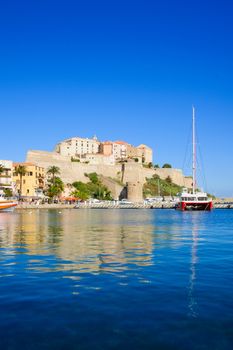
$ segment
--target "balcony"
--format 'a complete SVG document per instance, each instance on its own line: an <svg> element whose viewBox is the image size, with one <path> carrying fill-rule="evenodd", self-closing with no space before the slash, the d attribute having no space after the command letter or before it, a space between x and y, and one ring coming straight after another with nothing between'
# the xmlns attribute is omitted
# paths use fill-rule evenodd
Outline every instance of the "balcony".
<svg viewBox="0 0 233 350"><path fill-rule="evenodd" d="M0 176L0 178L11 178L11 175L3 173L1 173Z"/></svg>

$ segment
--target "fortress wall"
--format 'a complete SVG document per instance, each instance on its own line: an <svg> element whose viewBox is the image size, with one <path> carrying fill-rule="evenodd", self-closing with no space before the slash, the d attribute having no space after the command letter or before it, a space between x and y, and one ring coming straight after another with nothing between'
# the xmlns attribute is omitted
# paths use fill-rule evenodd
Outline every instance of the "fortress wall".
<svg viewBox="0 0 233 350"><path fill-rule="evenodd" d="M41 151L30 150L28 151L26 161L38 164L46 169L53 165L59 167L61 172L61 177L65 183L72 183L76 181L88 182L88 178L83 174L95 172L103 176L121 180L122 168L122 164L110 165L103 165L87 164L75 162L71 162L70 157L58 155L58 153ZM132 182L146 183L146 178L151 178L155 173L162 179L166 179L169 175L173 182L181 186L187 187L191 187L192 179L185 177L180 169L166 168L151 169L145 168L141 164L133 162L124 163L124 176L123 183Z"/></svg>
<svg viewBox="0 0 233 350"><path fill-rule="evenodd" d="M123 194L124 188L125 187L119 184L115 181L109 178L102 175L100 177L102 182L111 192L112 196L114 200L118 200L121 197L126 197Z"/></svg>
<svg viewBox="0 0 233 350"><path fill-rule="evenodd" d="M183 174L181 169L167 168L159 168L155 169L155 174L157 174L160 178L164 180L165 179L169 176L171 178L172 182L180 186L190 188L192 185L192 178L185 177Z"/></svg>

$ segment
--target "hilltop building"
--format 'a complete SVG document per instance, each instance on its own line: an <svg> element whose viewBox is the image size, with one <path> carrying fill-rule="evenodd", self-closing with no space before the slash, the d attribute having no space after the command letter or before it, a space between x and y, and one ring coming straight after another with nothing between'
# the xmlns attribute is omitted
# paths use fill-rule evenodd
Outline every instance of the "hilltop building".
<svg viewBox="0 0 233 350"><path fill-rule="evenodd" d="M113 155L115 160L133 159L137 159L139 163L152 163L153 159L153 152L151 148L143 144L142 144L137 147L135 147L128 143L123 141L117 141L113 142L109 141L107 141L100 144L100 152L107 156L109 155Z"/></svg>
<svg viewBox="0 0 233 350"><path fill-rule="evenodd" d="M20 196L35 197L39 197L43 196L43 191L45 184L45 173L44 168L33 163L27 162L23 162L25 163L13 163L14 172L13 173L13 180L14 180L17 193L22 195ZM19 174L18 173L18 176L16 170L19 165L24 166L26 169L26 173L22 176L22 180ZM21 193L20 193L20 189L21 183L22 181L22 189Z"/></svg>
<svg viewBox="0 0 233 350"><path fill-rule="evenodd" d="M81 161L79 162L94 164L113 164L119 161L130 159L134 159L141 163L151 163L153 159L153 154L152 149L145 145L141 145L137 147L135 147L128 143L124 141L106 141L102 142L98 141L96 137L91 138L93 139L86 138L75 137L62 141L55 146L55 152L63 156L70 157L73 159Z"/></svg>
<svg viewBox="0 0 233 350"><path fill-rule="evenodd" d="M112 157L116 160L114 161L126 159L127 157L127 143L122 141L114 141L116 142L108 141L104 141L106 142L101 142L100 147L100 153L101 153L106 156L114 156Z"/></svg>
<svg viewBox="0 0 233 350"><path fill-rule="evenodd" d="M67 139L63 141L62 141L55 146L55 152L56 152L63 156L69 156L78 158L82 158L84 155L89 154L95 154L99 153L99 149L100 143L97 139L98 138L94 137L91 139L87 138L73 137L74 138Z"/></svg>

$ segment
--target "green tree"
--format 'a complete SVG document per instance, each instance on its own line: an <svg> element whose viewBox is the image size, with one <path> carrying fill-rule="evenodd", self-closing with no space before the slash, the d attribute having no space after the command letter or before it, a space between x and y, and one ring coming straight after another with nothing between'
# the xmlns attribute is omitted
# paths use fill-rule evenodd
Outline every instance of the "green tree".
<svg viewBox="0 0 233 350"><path fill-rule="evenodd" d="M171 164L167 163L166 163L161 167L164 168L172 168Z"/></svg>
<svg viewBox="0 0 233 350"><path fill-rule="evenodd" d="M93 172L95 173L92 173L88 174L88 177L93 184L99 184L99 179L97 173Z"/></svg>
<svg viewBox="0 0 233 350"><path fill-rule="evenodd" d="M58 197L63 192L64 188L64 184L62 180L58 177L57 177L53 176L55 177L51 180L51 185L50 183L46 193L51 199L54 199L54 197Z"/></svg>
<svg viewBox="0 0 233 350"><path fill-rule="evenodd" d="M12 189L8 188L6 188L5 187L4 192L5 197L12 197L13 196Z"/></svg>
<svg viewBox="0 0 233 350"><path fill-rule="evenodd" d="M170 176L169 176L164 180L169 184L173 183L172 182L172 180Z"/></svg>
<svg viewBox="0 0 233 350"><path fill-rule="evenodd" d="M50 166L47 171L47 175L48 174L52 176L52 182L54 186L55 184L55 179L56 175L59 175L60 173L60 168L56 166Z"/></svg>
<svg viewBox="0 0 233 350"><path fill-rule="evenodd" d="M49 198L54 199L54 197L56 197L60 195L61 193L60 189L53 185L52 185L48 188L47 193L48 197L51 197Z"/></svg>
<svg viewBox="0 0 233 350"><path fill-rule="evenodd" d="M75 189L75 190L72 194L73 196L81 198L79 199L85 200L91 197L94 198L102 200L112 200L111 193L107 187L103 185L101 181L96 173L92 173L90 174L86 174L84 175L90 179L89 183L84 183L80 181L77 181L72 184Z"/></svg>
<svg viewBox="0 0 233 350"><path fill-rule="evenodd" d="M155 170L156 168L160 168L159 164L155 164L154 166Z"/></svg>
<svg viewBox="0 0 233 350"><path fill-rule="evenodd" d="M84 191L78 190L76 190L72 192L71 195L82 200L87 200L89 197L88 193Z"/></svg>
<svg viewBox="0 0 233 350"><path fill-rule="evenodd" d="M64 184L62 180L60 179L62 178L56 177L55 177L53 181L54 185L55 186L59 189L60 189L61 192L64 191Z"/></svg>
<svg viewBox="0 0 233 350"><path fill-rule="evenodd" d="M22 193L22 186L23 176L25 176L27 172L26 167L23 165L18 165L17 167L16 165L15 171L15 175L20 177L20 184L19 197L21 197Z"/></svg>

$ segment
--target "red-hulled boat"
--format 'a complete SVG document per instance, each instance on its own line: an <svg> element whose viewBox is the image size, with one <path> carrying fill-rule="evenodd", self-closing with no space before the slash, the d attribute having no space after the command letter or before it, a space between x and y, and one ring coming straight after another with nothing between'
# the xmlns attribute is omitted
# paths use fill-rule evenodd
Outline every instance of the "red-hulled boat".
<svg viewBox="0 0 233 350"><path fill-rule="evenodd" d="M183 211L190 210L201 210L205 211L205 210L209 211L213 209L213 202L211 198L208 198L207 194L205 192L201 192L196 190L196 142L195 137L196 139L195 130L195 110L193 106L192 127L193 130L192 135L192 146L193 144L192 150L193 152L192 170L192 176L193 180L192 187L192 193L189 193L187 189L185 188L181 194L180 197L179 201L177 204L176 209Z"/></svg>

